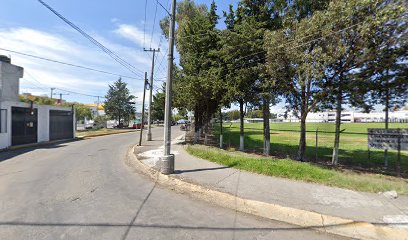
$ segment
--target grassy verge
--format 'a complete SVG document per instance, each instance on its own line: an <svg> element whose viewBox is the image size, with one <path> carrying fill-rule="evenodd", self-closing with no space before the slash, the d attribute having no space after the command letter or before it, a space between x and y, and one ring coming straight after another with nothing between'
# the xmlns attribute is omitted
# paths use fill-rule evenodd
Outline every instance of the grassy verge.
<svg viewBox="0 0 408 240"><path fill-rule="evenodd" d="M341 125L342 133L340 139L339 164L368 168L381 168L384 164L384 150L371 149L370 156L368 160L367 135L367 128L383 128L385 123L348 123ZM330 162L333 149L335 123L307 123L307 130L311 132L306 132L306 158L310 161L315 161L316 154L318 161ZM300 132L290 132L300 130L299 123L270 123L271 133L271 154L277 156L289 156L294 158L298 149ZM245 148L248 150L261 151L263 147L263 127L262 123L253 123L249 124L245 124ZM239 123L228 124L227 122L224 126L224 143L228 146L235 147L239 146ZM388 154L389 164L389 170L396 170L397 150L390 150ZM408 170L408 151L401 151L401 162L403 171ZM390 128L408 128L408 123L390 123ZM215 135L217 140L219 133L219 125L214 125ZM316 143L315 130L319 129L318 138L318 148L316 149Z"/></svg>
<svg viewBox="0 0 408 240"><path fill-rule="evenodd" d="M103 128L101 129L94 129L77 131L76 135L78 136L76 137L89 137L103 135L119 133L125 132L136 131L132 129L111 129Z"/></svg>
<svg viewBox="0 0 408 240"><path fill-rule="evenodd" d="M399 193L408 195L408 180L376 174L358 174L353 172L328 169L307 163L303 163L291 160L283 159L278 159L256 156L249 154L238 152L232 152L221 150L216 148L199 145L189 145L186 151L195 156L201 158L223 165L269 176L273 176L316 183L359 191L370 192L375 192L373 193L395 190Z"/></svg>

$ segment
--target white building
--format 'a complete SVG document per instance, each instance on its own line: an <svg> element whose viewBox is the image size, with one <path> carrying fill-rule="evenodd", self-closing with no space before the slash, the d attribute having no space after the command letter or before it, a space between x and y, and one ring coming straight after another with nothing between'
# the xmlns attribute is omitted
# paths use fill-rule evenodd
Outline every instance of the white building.
<svg viewBox="0 0 408 240"><path fill-rule="evenodd" d="M19 96L19 80L23 75L23 68L12 64L9 58L0 55L0 149L8 148L11 146L28 144L58 140L69 139L75 137L75 114L72 108L47 105L39 105L31 103L25 103L20 101Z"/></svg>
<svg viewBox="0 0 408 240"><path fill-rule="evenodd" d="M385 112L376 112L364 113L348 111L341 112L341 119L342 123L365 122L385 122ZM325 112L310 112L307 117L305 122L335 122L337 113L334 111L327 111ZM389 112L389 122L393 122L408 123L408 110L403 110L401 111L397 111ZM283 122L300 122L299 118L289 111L287 114L283 113L277 113L277 119Z"/></svg>

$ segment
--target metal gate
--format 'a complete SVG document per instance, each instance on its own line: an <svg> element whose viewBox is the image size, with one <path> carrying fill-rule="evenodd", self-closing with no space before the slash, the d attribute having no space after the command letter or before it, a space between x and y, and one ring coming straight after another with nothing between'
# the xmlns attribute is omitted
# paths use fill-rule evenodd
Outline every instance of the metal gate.
<svg viewBox="0 0 408 240"><path fill-rule="evenodd" d="M50 140L58 140L69 139L73 138L73 115L71 111L50 110L49 132L50 136Z"/></svg>
<svg viewBox="0 0 408 240"><path fill-rule="evenodd" d="M18 107L12 107L12 146L17 145L35 143L37 142L37 138L38 126L37 121L38 117L37 113L37 109L26 108Z"/></svg>

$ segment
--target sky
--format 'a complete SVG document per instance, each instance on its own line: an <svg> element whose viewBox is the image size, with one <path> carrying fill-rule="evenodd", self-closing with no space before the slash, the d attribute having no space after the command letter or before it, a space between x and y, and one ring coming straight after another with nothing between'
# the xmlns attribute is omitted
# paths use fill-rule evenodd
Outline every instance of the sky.
<svg viewBox="0 0 408 240"><path fill-rule="evenodd" d="M43 0L49 5L69 20L82 29L98 41L135 67L136 74L123 67L43 6L36 0L2 0L0 11L0 48L2 48L105 71L119 74L127 84L132 94L138 97L136 102L140 104L143 93L143 85L144 71L150 76L152 52L143 52L143 48L158 48L162 49L156 56L155 77L156 81L154 89L161 86L166 76L167 63L166 58L168 45L167 41L161 34L159 22L168 13L154 0L147 0L145 16L145 0L71 0L67 1L55 0ZM75 101L85 103L95 103L97 98L91 96L105 96L108 89L108 85L117 80L119 76L104 74L45 61L8 52L0 49L0 55L10 56L12 63L24 68L24 76L20 81L20 93L31 93L35 95L50 95L50 88L58 88L53 92L67 94L62 97L68 101ZM222 15L222 10L227 10L229 4L236 4L239 0L229 1L217 0L219 14ZM158 0L165 8L170 9L170 0ZM198 0L195 2L210 5L211 1ZM138 79L130 79L125 76L131 76Z"/></svg>

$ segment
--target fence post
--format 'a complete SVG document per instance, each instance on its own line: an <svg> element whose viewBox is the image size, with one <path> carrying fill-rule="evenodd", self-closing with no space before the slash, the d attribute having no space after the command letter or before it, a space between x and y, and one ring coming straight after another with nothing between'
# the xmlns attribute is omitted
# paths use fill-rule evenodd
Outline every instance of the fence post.
<svg viewBox="0 0 408 240"><path fill-rule="evenodd" d="M398 149L397 162L396 166L397 176L400 177L401 175L401 159L400 161L401 155L400 157L401 153L400 155L401 147L401 135L398 134Z"/></svg>
<svg viewBox="0 0 408 240"><path fill-rule="evenodd" d="M318 128L316 128L316 132L315 141L316 141L315 146L315 162L319 161L318 160Z"/></svg>

